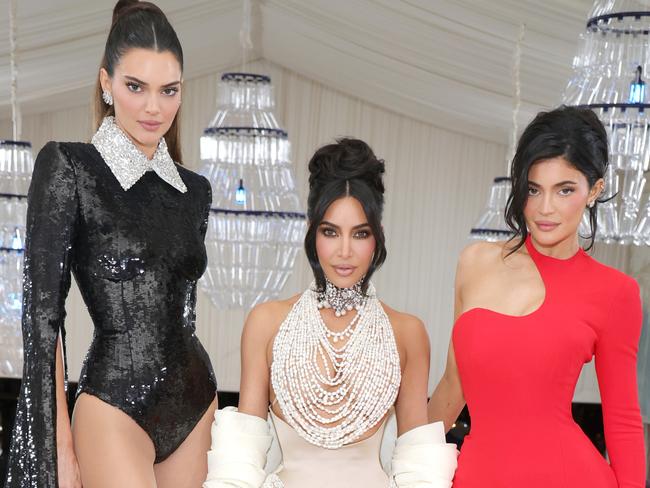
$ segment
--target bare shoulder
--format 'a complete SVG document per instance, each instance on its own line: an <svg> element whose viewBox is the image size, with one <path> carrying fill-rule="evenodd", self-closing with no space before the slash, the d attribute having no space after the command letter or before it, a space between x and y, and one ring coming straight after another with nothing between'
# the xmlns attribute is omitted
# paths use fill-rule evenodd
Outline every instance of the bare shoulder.
<svg viewBox="0 0 650 488"><path fill-rule="evenodd" d="M467 245L461 252L459 256L457 268L457 280L462 282L464 277L490 271L504 263L504 259L509 253L512 248L512 243L505 241L490 242L480 241Z"/></svg>
<svg viewBox="0 0 650 488"><path fill-rule="evenodd" d="M390 307L382 302L382 305L392 325L398 346L402 346L407 350L413 347L420 347L424 344L428 349L429 338L424 324L421 319L414 315L398 311Z"/></svg>
<svg viewBox="0 0 650 488"><path fill-rule="evenodd" d="M505 241L490 242L480 241L467 245L460 253L458 262L460 267L465 268L471 268L476 266L481 267L502 258L507 252L508 243Z"/></svg>
<svg viewBox="0 0 650 488"><path fill-rule="evenodd" d="M268 301L257 305L249 312L244 327L243 338L249 337L266 343L272 337L276 334L281 324L284 320L297 300L301 297L296 295L287 299L283 300Z"/></svg>

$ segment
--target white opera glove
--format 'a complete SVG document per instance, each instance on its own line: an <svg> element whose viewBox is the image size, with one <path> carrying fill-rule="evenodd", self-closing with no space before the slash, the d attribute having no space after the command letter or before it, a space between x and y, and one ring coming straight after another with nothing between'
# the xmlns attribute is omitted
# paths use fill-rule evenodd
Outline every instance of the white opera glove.
<svg viewBox="0 0 650 488"><path fill-rule="evenodd" d="M441 421L415 428L403 434L397 438L391 464L391 486L399 488L450 488L457 465L458 452L455 444L446 443L444 425Z"/></svg>
<svg viewBox="0 0 650 488"><path fill-rule="evenodd" d="M266 477L264 469L267 452L271 444L272 439L267 421L259 417L238 412L234 406L215 411L215 419L212 425L211 432L212 437L211 448L208 452L208 471L207 478L202 488L258 488L262 486Z"/></svg>

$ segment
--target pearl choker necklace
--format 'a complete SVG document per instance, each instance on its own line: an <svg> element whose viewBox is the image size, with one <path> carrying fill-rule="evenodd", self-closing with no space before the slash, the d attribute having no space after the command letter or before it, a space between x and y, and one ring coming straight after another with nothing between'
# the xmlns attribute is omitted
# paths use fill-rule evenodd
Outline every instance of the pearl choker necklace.
<svg viewBox="0 0 650 488"><path fill-rule="evenodd" d="M360 311L363 306L369 296L363 292L362 287L363 278L350 288L340 288L333 284L330 280L326 278L326 286L324 291L317 292L318 308L332 308L338 318L339 317L354 309Z"/></svg>

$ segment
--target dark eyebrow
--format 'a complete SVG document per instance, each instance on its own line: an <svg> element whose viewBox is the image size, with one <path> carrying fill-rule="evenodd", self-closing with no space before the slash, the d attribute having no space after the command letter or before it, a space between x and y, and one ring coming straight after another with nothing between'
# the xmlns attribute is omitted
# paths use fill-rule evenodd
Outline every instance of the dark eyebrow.
<svg viewBox="0 0 650 488"><path fill-rule="evenodd" d="M340 230L340 227L335 224L332 223L327 221L323 221L319 224L321 225L325 225L330 226L336 229ZM367 223L360 224L353 227L352 230L356 230L360 228L367 227L369 227L369 223L365 222Z"/></svg>
<svg viewBox="0 0 650 488"><path fill-rule="evenodd" d="M565 180L554 185L554 187L559 187L567 185L577 185L578 183L574 181L570 180ZM541 185L529 179L528 183L529 185L537 187L541 187Z"/></svg>
<svg viewBox="0 0 650 488"><path fill-rule="evenodd" d="M128 80L139 84L143 86L148 86L148 83L147 83L132 76L126 75L123 77ZM162 88L166 88L174 86L180 84L180 80L176 81L162 85Z"/></svg>
<svg viewBox="0 0 650 488"><path fill-rule="evenodd" d="M558 187L568 185L577 185L578 183L574 181L570 180L565 180L553 186Z"/></svg>

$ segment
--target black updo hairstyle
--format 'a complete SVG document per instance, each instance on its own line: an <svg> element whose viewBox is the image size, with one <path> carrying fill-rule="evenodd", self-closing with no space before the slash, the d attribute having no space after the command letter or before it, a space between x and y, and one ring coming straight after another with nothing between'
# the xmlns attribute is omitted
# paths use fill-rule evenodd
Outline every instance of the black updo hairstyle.
<svg viewBox="0 0 650 488"><path fill-rule="evenodd" d="M160 8L150 2L134 0L119 0L114 7L111 26L106 42L103 57L99 67L105 69L111 78L114 74L114 70L120 59L129 49L140 48L153 50L160 52L170 51L179 62L182 73L183 67L183 51L179 40L173 28ZM183 160L180 145L180 108L165 136L170 155L174 161L180 164ZM102 88L98 75L94 97L95 113L95 130L99 127L104 117L114 115L114 107L105 103L102 98Z"/></svg>
<svg viewBox="0 0 650 488"><path fill-rule="evenodd" d="M317 289L323 291L326 285L325 276L318 259L316 248L316 238L318 229L328 208L334 201L347 196L355 198L362 206L376 242L376 247L371 264L363 280L362 288L365 293L372 274L382 265L386 258L385 238L381 224L384 202L384 187L382 175L385 171L384 161L377 158L370 147L363 140L348 138L340 138L335 143L323 146L316 151L309 163L309 190L307 215L309 223L304 243L306 253L315 278Z"/></svg>
<svg viewBox="0 0 650 488"><path fill-rule="evenodd" d="M563 106L548 112L540 112L526 128L519 139L511 169L512 189L508 199L505 215L507 224L516 233L510 240L519 238L519 242L515 245L510 254L522 247L528 235L524 214L524 210L529 192L528 176L531 166L543 160L562 157L585 176L591 188L600 179L605 177L608 164L608 147L606 130L594 112L589 109ZM597 229L597 205L609 199L597 199L593 208L588 208L590 225L590 235L583 237L591 241L585 250L592 249Z"/></svg>

